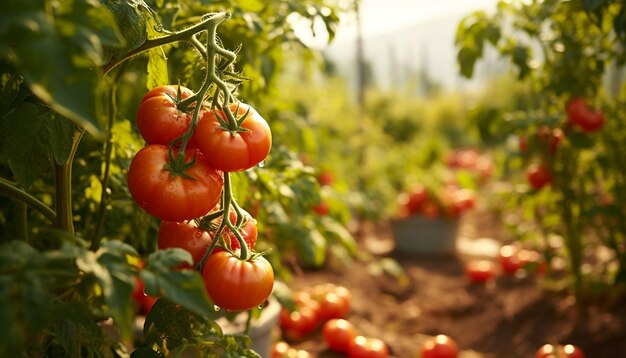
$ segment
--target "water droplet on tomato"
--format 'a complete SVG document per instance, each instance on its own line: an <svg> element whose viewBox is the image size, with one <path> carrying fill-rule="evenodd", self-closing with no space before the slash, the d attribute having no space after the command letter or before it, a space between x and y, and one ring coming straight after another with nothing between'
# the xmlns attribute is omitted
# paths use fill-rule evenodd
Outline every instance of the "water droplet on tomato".
<svg viewBox="0 0 626 358"><path fill-rule="evenodd" d="M214 306L215 311L219 311L221 308L219 306L215 305Z"/></svg>
<svg viewBox="0 0 626 358"><path fill-rule="evenodd" d="M265 165L265 161L262 161L257 165L261 168L263 168Z"/></svg>

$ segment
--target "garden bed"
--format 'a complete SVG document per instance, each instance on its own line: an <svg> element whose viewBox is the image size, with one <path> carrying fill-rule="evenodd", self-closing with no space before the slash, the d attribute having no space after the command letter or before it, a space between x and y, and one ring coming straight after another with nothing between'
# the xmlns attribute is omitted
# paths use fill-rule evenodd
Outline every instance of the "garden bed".
<svg viewBox="0 0 626 358"><path fill-rule="evenodd" d="M390 250L392 237L388 225L365 227L358 243L376 253L377 258L392 258L398 261L408 276L402 281L388 274L376 276L371 275L372 264L361 260L347 267L330 266L320 271L307 271L295 277L291 284L294 289L309 287L316 284L330 282L348 287L352 293L352 309L347 318L354 324L360 334L382 338L389 346L394 357L417 357L421 342L430 335L442 333L453 337L463 351L460 357L532 357L537 348L546 343L570 343L580 346L590 358L619 357L621 352L626 351L626 307L608 313L600 307L590 307L588 317L583 319L577 313L572 300L548 294L540 287L541 279L533 276L519 277L500 277L488 286L470 284L463 273L464 262L473 257L465 255L445 258L411 257L401 256ZM486 237L502 238L503 234L492 216L484 213L474 213L464 218L460 234L470 239ZM342 357L324 348L320 334L316 333L293 345L318 357Z"/></svg>

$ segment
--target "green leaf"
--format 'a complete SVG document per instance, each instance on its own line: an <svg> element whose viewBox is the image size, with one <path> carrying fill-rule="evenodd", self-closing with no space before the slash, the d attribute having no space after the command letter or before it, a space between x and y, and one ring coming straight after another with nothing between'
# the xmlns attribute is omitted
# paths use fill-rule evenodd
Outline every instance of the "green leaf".
<svg viewBox="0 0 626 358"><path fill-rule="evenodd" d="M474 48L468 47L461 47L457 55L457 60L460 66L460 70L461 74L467 78L471 78L473 75L474 67L479 55Z"/></svg>
<svg viewBox="0 0 626 358"><path fill-rule="evenodd" d="M302 236L298 239L297 243L298 251L302 258L306 263L314 266L315 267L319 267L323 265L325 261L326 250L327 242L323 235L317 229L310 229L308 230L303 230Z"/></svg>
<svg viewBox="0 0 626 358"><path fill-rule="evenodd" d="M346 228L342 225L336 221L325 216L322 220L322 225L324 229L326 236L331 236L343 247L351 254L349 255L355 255L357 251L357 245L354 238Z"/></svg>
<svg viewBox="0 0 626 358"><path fill-rule="evenodd" d="M160 85L164 85L169 84L167 62L167 57L163 46L148 50L147 81L147 89L150 90ZM150 16L151 12L146 10L144 12L146 20L146 26L148 38L151 39L157 37L161 34L162 28L161 26L154 17Z"/></svg>
<svg viewBox="0 0 626 358"><path fill-rule="evenodd" d="M608 5L610 2L610 0L582 0L583 9L586 11L592 12L597 10Z"/></svg>
<svg viewBox="0 0 626 358"><path fill-rule="evenodd" d="M97 2L86 1L61 2L54 9L41 0L11 0L3 2L3 10L0 16L0 43L9 45L0 46L0 52L11 54L10 58L24 78L32 92L56 112L70 119L86 129L91 135L100 136L96 102L96 97L101 84L101 74L98 66L102 65L102 45L119 42L117 28L111 13ZM42 65L42 58L47 62ZM17 37L21 41L13 41Z"/></svg>
<svg viewBox="0 0 626 358"><path fill-rule="evenodd" d="M52 120L50 113L46 111L42 113L42 108L31 103L24 103L1 119L0 120L0 131L4 134L0 149L0 156L8 165L20 184L25 188L29 187L33 181L50 168L51 163L49 158L50 150L46 142L49 140L46 122ZM57 141L62 141L62 137L53 139ZM60 153L62 149L58 148Z"/></svg>
<svg viewBox="0 0 626 358"><path fill-rule="evenodd" d="M187 251L177 248L175 249L160 250L151 254L148 258L148 264L145 269L141 272L141 277L144 281L146 293L155 296L161 296L167 298L204 317L217 317L217 314L212 303L207 295L203 279L197 271L177 269L184 263L193 264L191 256Z"/></svg>
<svg viewBox="0 0 626 358"><path fill-rule="evenodd" d="M106 5L113 15L115 22L120 29L123 29L122 34L124 42L121 46L105 46L103 57L106 63L113 59L119 59L126 53L137 48L147 40L147 21L145 13L142 9L149 9L148 5L142 0L127 0L113 1L99 0Z"/></svg>

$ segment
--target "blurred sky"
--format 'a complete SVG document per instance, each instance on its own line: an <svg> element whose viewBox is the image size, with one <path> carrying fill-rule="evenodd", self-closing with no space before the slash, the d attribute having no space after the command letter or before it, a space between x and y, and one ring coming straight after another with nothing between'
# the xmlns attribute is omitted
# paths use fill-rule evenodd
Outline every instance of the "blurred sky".
<svg viewBox="0 0 626 358"><path fill-rule="evenodd" d="M484 9L494 9L498 0L361 0L361 15L362 29L364 37L370 37L399 30L414 25L436 20L457 14L467 14L475 10ZM353 40L356 35L356 24L354 16L349 16L344 19L337 32L336 37L337 42Z"/></svg>

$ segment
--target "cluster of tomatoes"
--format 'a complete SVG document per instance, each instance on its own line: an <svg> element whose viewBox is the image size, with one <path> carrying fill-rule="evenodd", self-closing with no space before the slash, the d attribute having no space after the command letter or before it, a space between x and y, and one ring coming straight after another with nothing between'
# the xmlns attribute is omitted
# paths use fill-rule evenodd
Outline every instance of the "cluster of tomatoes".
<svg viewBox="0 0 626 358"><path fill-rule="evenodd" d="M495 168L493 160L487 154L481 153L477 150L472 148L459 148L448 153L445 159L445 162L448 168L456 170L465 170L476 173L480 179L485 180L492 176Z"/></svg>
<svg viewBox="0 0 626 358"><path fill-rule="evenodd" d="M158 249L180 248L190 252L194 267L202 273L208 293L215 304L227 310L240 311L257 307L265 301L272 291L274 279L272 267L263 257L251 251L257 240L257 221L233 201L228 174L246 170L265 160L271 147L272 138L269 124L251 107L241 103L231 104L229 110L201 106L194 122L197 101L184 105L195 93L181 86L168 85L155 87L145 95L138 108L136 119L137 127L146 144L133 158L127 173L129 191L139 206L151 215L161 220L158 235Z"/></svg>
<svg viewBox="0 0 626 358"><path fill-rule="evenodd" d="M590 133L598 131L603 127L605 120L603 112L594 110L589 108L584 98L580 97L576 97L569 101L566 107L567 117L566 128L574 127L585 133ZM541 126L536 131L535 135L530 137L524 136L519 136L519 148L522 153L528 153L532 151L541 153L543 159L549 158L555 154L559 145L566 136L566 132L560 128L551 128L547 126ZM533 188L538 190L552 183L553 179L548 165L543 160L531 164L527 167L526 176L529 183Z"/></svg>
<svg viewBox="0 0 626 358"><path fill-rule="evenodd" d="M468 262L465 267L465 273L471 283L484 284L493 281L499 273L505 276L513 276L522 272L538 274L544 274L547 269L547 263L542 255L538 252L534 250L524 248L516 244L506 245L501 247L497 259L497 264L489 260L473 260Z"/></svg>
<svg viewBox="0 0 626 358"><path fill-rule="evenodd" d="M457 186L456 184L448 184L439 192L430 189L421 184L416 184L411 190L399 194L397 201L399 208L398 216L403 218L415 215L421 215L427 218L433 219L444 216L449 217L458 217L463 213L475 207L476 201L476 196L475 191Z"/></svg>

